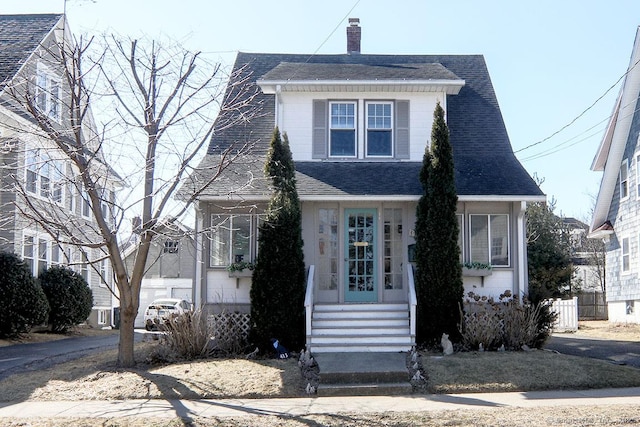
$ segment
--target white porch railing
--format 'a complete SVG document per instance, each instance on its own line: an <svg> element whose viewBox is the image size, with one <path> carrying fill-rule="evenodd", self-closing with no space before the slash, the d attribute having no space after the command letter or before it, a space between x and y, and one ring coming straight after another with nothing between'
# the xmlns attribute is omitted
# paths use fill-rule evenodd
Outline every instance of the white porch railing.
<svg viewBox="0 0 640 427"><path fill-rule="evenodd" d="M304 302L306 315L306 336L308 341L311 334L312 316L313 312L314 296L313 291L314 285L315 265L310 265L308 271L306 289L305 298Z"/></svg>
<svg viewBox="0 0 640 427"><path fill-rule="evenodd" d="M413 266L409 263L407 264L408 290L410 317L410 333L413 341L415 342L416 330L416 311L417 301L413 271Z"/></svg>
<svg viewBox="0 0 640 427"><path fill-rule="evenodd" d="M578 297L574 297L569 300L564 300L560 299L550 300L552 306L551 310L557 313L558 315L553 327L554 332L569 332L578 330Z"/></svg>

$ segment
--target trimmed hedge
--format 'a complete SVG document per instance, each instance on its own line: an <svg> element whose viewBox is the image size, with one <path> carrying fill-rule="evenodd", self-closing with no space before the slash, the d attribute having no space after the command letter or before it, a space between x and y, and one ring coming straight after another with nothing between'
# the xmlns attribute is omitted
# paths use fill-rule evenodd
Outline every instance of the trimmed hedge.
<svg viewBox="0 0 640 427"><path fill-rule="evenodd" d="M0 297L3 307L0 311L0 337L15 338L29 331L32 326L41 324L46 321L49 310L47 299L41 287L33 276L27 264L14 254L4 252L0 252Z"/></svg>
<svg viewBox="0 0 640 427"><path fill-rule="evenodd" d="M69 268L57 266L53 266L40 274L38 279L47 298L50 306L49 322L53 332L64 333L71 327L86 321L91 312L93 304L93 297L92 292L84 278L79 274Z"/></svg>

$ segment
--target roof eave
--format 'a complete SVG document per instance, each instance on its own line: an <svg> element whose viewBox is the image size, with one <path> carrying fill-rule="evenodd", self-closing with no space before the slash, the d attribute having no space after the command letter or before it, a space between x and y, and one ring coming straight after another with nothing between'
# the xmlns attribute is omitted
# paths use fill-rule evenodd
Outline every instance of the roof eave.
<svg viewBox="0 0 640 427"><path fill-rule="evenodd" d="M301 90L315 92L322 92L333 87L343 89L361 90L361 88L376 89L392 87L394 90L398 90L422 92L444 92L451 95L457 95L465 84L465 80L460 79L452 80L436 79L414 80L405 80L401 79L395 80L266 80L258 79L257 83L265 94L273 94L283 92L297 92Z"/></svg>

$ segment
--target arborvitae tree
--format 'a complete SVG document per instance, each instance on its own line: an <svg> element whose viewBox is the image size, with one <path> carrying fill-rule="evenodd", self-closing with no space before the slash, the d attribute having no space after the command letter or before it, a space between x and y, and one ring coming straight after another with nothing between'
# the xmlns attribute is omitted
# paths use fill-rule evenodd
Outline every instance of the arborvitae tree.
<svg viewBox="0 0 640 427"><path fill-rule="evenodd" d="M49 305L42 289L33 276L29 267L15 254L0 252L0 299L3 303L3 307L0 311L0 337L18 337L22 334L28 332L32 326L41 324L46 321L49 310Z"/></svg>
<svg viewBox="0 0 640 427"><path fill-rule="evenodd" d="M264 353L272 352L271 339L276 338L288 349L300 349L305 343L304 322L305 267L302 248L301 209L296 187L295 170L286 132L282 139L278 127L274 131L265 167L265 174L272 182L272 194L264 222L260 226L258 255L255 266L250 294L251 300L251 332L250 341Z"/></svg>
<svg viewBox="0 0 640 427"><path fill-rule="evenodd" d="M53 332L64 333L71 327L86 321L91 312L93 304L93 294L85 279L79 274L69 268L58 266L53 266L40 274L38 279L46 296L50 306L51 311L49 317L49 323Z"/></svg>
<svg viewBox="0 0 640 427"><path fill-rule="evenodd" d="M446 333L454 340L459 339L458 325L460 321L460 307L464 292L458 242L459 229L456 215L457 205L452 148L449 141L449 131L444 119L444 111L438 102L435 109L431 137L431 148L426 148L420 177L424 192L417 207L416 218L416 289L418 300L417 339L419 343L430 345L438 343L442 333Z"/></svg>
<svg viewBox="0 0 640 427"><path fill-rule="evenodd" d="M553 201L549 204L541 202L527 204L526 214L527 222L527 246L529 281L529 299L535 303L548 298L560 297L570 292L571 280L574 269L571 259L571 244L568 230L561 218L553 213L555 203Z"/></svg>

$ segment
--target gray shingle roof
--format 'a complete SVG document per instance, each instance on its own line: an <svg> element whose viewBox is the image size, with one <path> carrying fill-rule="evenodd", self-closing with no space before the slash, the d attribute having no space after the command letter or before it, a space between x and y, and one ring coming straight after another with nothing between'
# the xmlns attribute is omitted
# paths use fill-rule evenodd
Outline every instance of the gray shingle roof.
<svg viewBox="0 0 640 427"><path fill-rule="evenodd" d="M282 62L259 79L267 81L306 80L460 80L456 75L438 63L414 64L326 64Z"/></svg>
<svg viewBox="0 0 640 427"><path fill-rule="evenodd" d="M35 50L45 37L54 27L63 15L59 14L31 14L27 15L0 15L0 87L4 86L4 82L14 77L22 65Z"/></svg>
<svg viewBox="0 0 640 427"><path fill-rule="evenodd" d="M447 119L454 156L458 195L505 196L543 196L542 192L514 155L511 146L484 59L481 55L320 55L239 53L233 69L243 71L234 81L245 78L252 84L263 76L284 77L284 67L293 67L297 64L321 64L308 69L324 70L333 67L346 70L408 66L418 70L438 64L466 83L457 95L447 96ZM420 195L422 191L418 178L420 162L295 162L298 173L298 190L301 196L322 193L360 195ZM244 124L226 128L222 125L238 117L239 112L221 112L216 121L219 130L213 136L207 153L214 158L224 150L249 140L255 141L253 152L258 155L266 153L274 125L274 95L259 93L252 104L261 106L261 114ZM215 196L225 195L234 184L232 177L212 183L204 195ZM238 192L249 196L264 193L265 187L251 185ZM247 178L238 165L229 168L229 173L237 178ZM238 92L239 85L229 84L226 97L231 100ZM254 176L261 173L260 168L254 168ZM205 158L203 165L212 160Z"/></svg>

